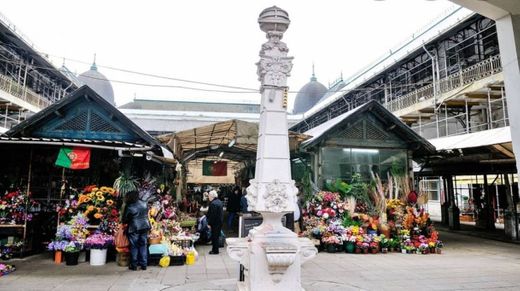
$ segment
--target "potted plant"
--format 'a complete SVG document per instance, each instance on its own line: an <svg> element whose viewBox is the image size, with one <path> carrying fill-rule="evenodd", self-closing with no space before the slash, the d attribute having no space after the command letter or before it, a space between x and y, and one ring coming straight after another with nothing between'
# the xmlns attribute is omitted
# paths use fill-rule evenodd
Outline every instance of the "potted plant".
<svg viewBox="0 0 520 291"><path fill-rule="evenodd" d="M375 241L371 241L373 242L369 243L369 248L372 254L374 254L378 253L379 249L379 243Z"/></svg>
<svg viewBox="0 0 520 291"><path fill-rule="evenodd" d="M85 248L90 249L90 265L97 266L106 264L106 259L107 251L108 247L113 244L114 239L112 235L101 233L96 233L86 238L85 243Z"/></svg>
<svg viewBox="0 0 520 291"><path fill-rule="evenodd" d="M441 254L442 253L441 250L444 246L442 241L438 240L437 239L436 246L436 252L437 254Z"/></svg>
<svg viewBox="0 0 520 291"><path fill-rule="evenodd" d="M381 239L380 244L382 254L383 253L387 253L390 245L390 240L388 239L383 235L381 235Z"/></svg>
<svg viewBox="0 0 520 291"><path fill-rule="evenodd" d="M429 254L429 247L427 243L421 243L419 246L418 251L423 254Z"/></svg>
<svg viewBox="0 0 520 291"><path fill-rule="evenodd" d="M65 246L64 250L64 254L66 265L77 265L78 263L79 253L82 248L81 244L77 242L71 241Z"/></svg>
<svg viewBox="0 0 520 291"><path fill-rule="evenodd" d="M361 250L363 254L368 254L368 250L370 245L368 242L365 242L361 243Z"/></svg>
<svg viewBox="0 0 520 291"><path fill-rule="evenodd" d="M351 236L346 237L345 241L344 239L345 251L348 253L353 253L355 249L356 237L351 235Z"/></svg>
<svg viewBox="0 0 520 291"><path fill-rule="evenodd" d="M339 238L335 235L330 235L332 236L329 236L322 238L322 242L325 244L327 252L331 253L335 253L337 249L337 247L340 243L340 242Z"/></svg>

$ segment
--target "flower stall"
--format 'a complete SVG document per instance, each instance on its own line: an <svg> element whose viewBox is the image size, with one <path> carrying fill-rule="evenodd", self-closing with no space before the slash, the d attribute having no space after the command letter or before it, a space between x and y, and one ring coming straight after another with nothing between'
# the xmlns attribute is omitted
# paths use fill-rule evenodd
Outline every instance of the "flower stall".
<svg viewBox="0 0 520 291"><path fill-rule="evenodd" d="M412 160L421 163L425 157L435 152L435 148L428 142L403 123L376 101L371 101L305 132L310 138L302 143L297 161L312 170L302 176L301 183L306 202L303 208L304 234L312 238L321 249L331 252L342 250L347 252L366 253L375 253L406 249L423 252L428 245L428 251L442 245L422 205L417 202L422 201L414 190L412 166ZM312 182L323 190L317 192L313 191ZM313 181L308 181L311 176Z"/></svg>
<svg viewBox="0 0 520 291"><path fill-rule="evenodd" d="M107 229L113 229L114 218L119 215L120 209L111 193L106 191L82 191L84 185L113 185L115 180L124 172L132 176L143 177L147 172L165 182L173 181L175 172L172 166L176 164L171 153L156 140L89 88L85 86L27 119L4 134L0 139L2 151L10 154L0 156L0 232L0 250L5 253L18 251L12 245L23 245L17 248L27 254L42 251L49 241L53 240L59 223L68 223L72 217L81 211L89 220L90 225L102 225Z"/></svg>

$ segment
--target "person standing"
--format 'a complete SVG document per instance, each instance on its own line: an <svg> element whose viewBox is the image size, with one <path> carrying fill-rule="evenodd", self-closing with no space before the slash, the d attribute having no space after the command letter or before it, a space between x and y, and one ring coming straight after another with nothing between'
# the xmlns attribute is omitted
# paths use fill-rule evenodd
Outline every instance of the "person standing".
<svg viewBox="0 0 520 291"><path fill-rule="evenodd" d="M208 224L211 231L212 250L208 253L212 255L219 254L219 238L222 230L223 218L223 203L218 198L217 191L213 190L209 192L208 197L210 202L208 211L207 216Z"/></svg>
<svg viewBox="0 0 520 291"><path fill-rule="evenodd" d="M237 213L238 212L240 211L240 207L241 193L239 188L235 187L232 192L229 198L227 205L227 210L228 214L227 225L229 230L231 230L233 225L233 223Z"/></svg>
<svg viewBox="0 0 520 291"><path fill-rule="evenodd" d="M132 191L126 194L126 206L123 218L123 223L128 224L127 234L130 245L131 261L129 267L130 270L136 270L139 265L143 271L147 269L147 246L148 232L151 228L151 227L148 215L148 208L146 202L139 199L139 193L136 191Z"/></svg>
<svg viewBox="0 0 520 291"><path fill-rule="evenodd" d="M240 212L243 213L247 213L248 211L248 207L247 196L246 198L247 193L244 191L241 196L240 201Z"/></svg>

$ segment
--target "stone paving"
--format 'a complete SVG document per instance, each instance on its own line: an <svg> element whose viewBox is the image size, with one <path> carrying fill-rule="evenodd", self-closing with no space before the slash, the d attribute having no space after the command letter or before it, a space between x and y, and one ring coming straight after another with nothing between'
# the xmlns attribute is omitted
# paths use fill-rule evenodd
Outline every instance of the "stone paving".
<svg viewBox="0 0 520 291"><path fill-rule="evenodd" d="M444 232L440 235L446 245L442 255L370 254L364 255L319 253L316 258L306 263L302 269L302 281L306 291L344 290L497 290L520 290L520 245L500 242ZM191 266L175 266L166 268L150 267L145 271L132 272L111 262L104 266L92 267L85 263L75 266L55 265L47 254L10 262L17 266L18 270L10 275L0 278L0 290L92 290L108 290L112 291L123 290L163 290L167 291L186 290L233 290L238 276L238 266L222 252L219 256L207 256L208 246L198 247L201 254L196 264Z"/></svg>

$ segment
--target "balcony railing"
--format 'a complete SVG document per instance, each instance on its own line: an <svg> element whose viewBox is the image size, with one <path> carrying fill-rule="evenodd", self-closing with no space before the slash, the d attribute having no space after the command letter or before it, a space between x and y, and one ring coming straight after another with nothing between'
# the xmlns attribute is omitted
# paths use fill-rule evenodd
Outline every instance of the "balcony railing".
<svg viewBox="0 0 520 291"><path fill-rule="evenodd" d="M438 95L442 94L487 77L502 71L502 68L500 59L500 55L497 55L469 67L461 71L442 79L438 83ZM392 112L407 108L413 105L426 100L433 100L435 96L434 88L433 84L429 84L415 91L397 98L385 104L385 107Z"/></svg>
<svg viewBox="0 0 520 291"><path fill-rule="evenodd" d="M42 109L50 105L51 101L44 98L39 95L28 88L20 85L10 78L6 76L0 74L0 89L30 104Z"/></svg>

